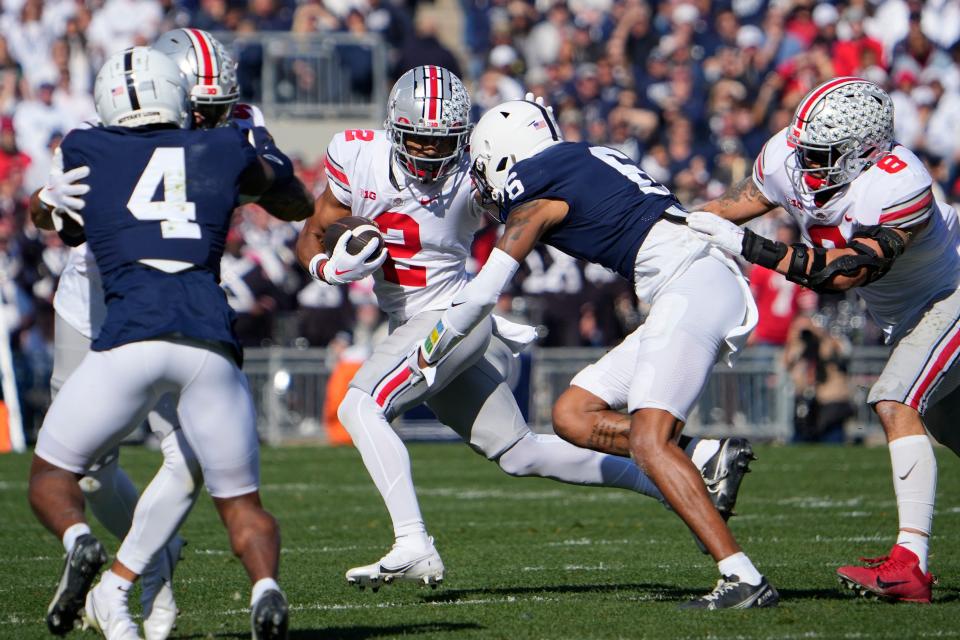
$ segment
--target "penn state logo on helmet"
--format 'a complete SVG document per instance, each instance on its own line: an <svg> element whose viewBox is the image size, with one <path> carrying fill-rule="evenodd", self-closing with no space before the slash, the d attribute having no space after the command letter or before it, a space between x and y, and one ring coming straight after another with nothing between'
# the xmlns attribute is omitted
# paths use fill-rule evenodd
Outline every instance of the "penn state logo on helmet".
<svg viewBox="0 0 960 640"><path fill-rule="evenodd" d="M517 162L531 157L549 147L562 142L559 128L550 110L542 105L529 101L517 100L503 103L489 110L478 122L470 139L471 175L482 198L491 201L501 207L499 219L504 220L503 204L510 193L508 178L511 169Z"/></svg>
<svg viewBox="0 0 960 640"><path fill-rule="evenodd" d="M171 58L191 82L190 99L194 111L203 116L199 126L206 127L216 126L224 123L232 105L240 98L237 81L236 64L223 45L207 31L192 28L170 30L159 37L152 47Z"/></svg>
<svg viewBox="0 0 960 640"><path fill-rule="evenodd" d="M799 192L815 193L848 184L888 152L893 142L893 104L889 95L878 85L858 77L840 77L822 84L811 91L800 102L788 131L788 143L795 148L795 167L789 161L786 167L792 182Z"/></svg>
<svg viewBox="0 0 960 640"><path fill-rule="evenodd" d="M100 119L105 125L133 127L168 123L183 127L189 122L190 111L188 99L189 81L166 55L147 47L136 47L111 55L96 76L94 91L95 106Z"/></svg>
<svg viewBox="0 0 960 640"><path fill-rule="evenodd" d="M398 79L390 93L387 106L387 117L384 127L388 134L396 161L402 171L412 178L424 183L430 183L442 178L459 163L468 142L471 126L469 122L471 103L465 87L457 76L443 67L426 65L410 69Z"/></svg>

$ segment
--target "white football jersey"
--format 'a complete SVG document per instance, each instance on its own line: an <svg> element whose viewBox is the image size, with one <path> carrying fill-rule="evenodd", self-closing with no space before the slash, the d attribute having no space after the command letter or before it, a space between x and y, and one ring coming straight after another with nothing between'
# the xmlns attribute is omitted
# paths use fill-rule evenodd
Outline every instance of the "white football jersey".
<svg viewBox="0 0 960 640"><path fill-rule="evenodd" d="M468 169L469 160L465 153L457 169L440 182L425 185L409 177L395 166L389 138L384 130L348 130L335 135L328 147L324 162L331 191L341 203L351 208L352 215L369 218L378 226L385 239L389 256L382 268L375 273L375 292L380 306L394 321L403 322L421 311L445 309L467 280L466 264L474 235L482 223L481 214L471 204L471 182Z"/></svg>
<svg viewBox="0 0 960 640"><path fill-rule="evenodd" d="M71 250L67 264L60 277L53 304L56 312L72 327L87 338L96 339L106 315L106 307L99 272L92 251L84 244ZM263 115L259 108L253 105L238 103L232 109L231 122L243 130L258 126L266 126ZM86 121L77 128L86 128L100 125L100 121Z"/></svg>
<svg viewBox="0 0 960 640"><path fill-rule="evenodd" d="M753 180L765 197L788 211L800 227L803 240L807 245L829 248L842 248L862 226L880 225L907 230L921 223L927 224L912 240L905 251L882 278L857 290L867 305L869 312L890 340L898 338L910 327L930 301L945 291L954 290L960 285L960 235L956 213L952 207L936 200L931 189L932 179L920 159L905 147L898 145L822 206L817 205L813 194L797 191L788 175L798 162L784 129L769 139L754 163Z"/></svg>

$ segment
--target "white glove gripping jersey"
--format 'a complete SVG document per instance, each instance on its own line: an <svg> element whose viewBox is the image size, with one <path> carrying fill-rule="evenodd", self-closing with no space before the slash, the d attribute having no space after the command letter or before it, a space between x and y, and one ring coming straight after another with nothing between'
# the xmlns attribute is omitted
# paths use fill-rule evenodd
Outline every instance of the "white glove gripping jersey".
<svg viewBox="0 0 960 640"><path fill-rule="evenodd" d="M799 226L803 240L807 245L829 248L843 248L860 227L880 224L886 227L908 229L926 221L926 227L915 236L905 251L893 264L889 272L877 281L857 289L872 316L884 332L889 343L904 334L931 301L940 294L960 287L960 235L956 213L952 207L936 200L931 189L932 179L916 155L901 145L895 145L892 150L821 207L814 202L814 195L798 192L789 177L789 170L795 167L796 159L784 129L768 140L755 161L753 173L754 182L768 200L781 206L790 213Z"/></svg>
<svg viewBox="0 0 960 640"><path fill-rule="evenodd" d="M467 280L466 264L473 238L482 221L481 215L471 205L471 182L469 176L469 159L464 155L457 169L439 183L421 184L395 168L389 138L384 130L348 130L335 135L328 147L324 162L331 191L342 204L351 208L352 215L366 217L374 221L384 236L389 256L381 269L375 273L375 291L380 307L396 322L401 323L422 311L445 309Z"/></svg>
<svg viewBox="0 0 960 640"><path fill-rule="evenodd" d="M99 271L92 252L85 243L71 249L67 263L60 277L53 304L55 310L71 327L92 340L98 337L102 323L106 316L106 309ZM263 114L255 105L236 103L233 108L230 121L242 129L249 129L255 126L265 126ZM87 128L100 125L99 121L86 121L79 128Z"/></svg>

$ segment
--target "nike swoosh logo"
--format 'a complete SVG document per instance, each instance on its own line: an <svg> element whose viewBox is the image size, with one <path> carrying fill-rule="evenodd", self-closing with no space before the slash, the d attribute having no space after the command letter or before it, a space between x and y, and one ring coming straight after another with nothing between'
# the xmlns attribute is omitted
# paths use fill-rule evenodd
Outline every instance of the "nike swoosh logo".
<svg viewBox="0 0 960 640"><path fill-rule="evenodd" d="M901 475L897 474L900 480L904 480L908 477L915 467L917 463L917 461L915 461L913 465L909 468L905 474Z"/></svg>
<svg viewBox="0 0 960 640"><path fill-rule="evenodd" d="M466 303L466 301L461 301L459 302L451 302L451 307L456 307L462 305Z"/></svg>
<svg viewBox="0 0 960 640"><path fill-rule="evenodd" d="M844 216L845 221L850 222L851 222L855 219L851 216L847 215Z"/></svg>
<svg viewBox="0 0 960 640"><path fill-rule="evenodd" d="M344 270L335 269L335 275L341 275L349 272L353 270L350 269Z"/></svg>
<svg viewBox="0 0 960 640"><path fill-rule="evenodd" d="M408 563L407 564L392 568L389 568L381 564L378 570L382 573L401 573L405 571L415 565L421 559L417 559Z"/></svg>
<svg viewBox="0 0 960 640"><path fill-rule="evenodd" d="M878 577L876 581L877 586L882 589L886 589L903 584L907 583L907 580L901 581L892 581L888 582L883 580Z"/></svg>

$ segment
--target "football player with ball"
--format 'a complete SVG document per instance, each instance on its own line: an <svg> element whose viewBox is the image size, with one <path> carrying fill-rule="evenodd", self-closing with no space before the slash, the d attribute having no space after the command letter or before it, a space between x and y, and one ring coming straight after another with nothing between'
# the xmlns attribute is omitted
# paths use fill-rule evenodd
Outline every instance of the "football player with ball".
<svg viewBox="0 0 960 640"><path fill-rule="evenodd" d="M425 526L416 495L408 452L389 422L411 407L424 403L477 452L513 476L538 476L575 484L622 488L663 500L659 491L630 459L577 447L554 435L534 434L525 422L496 359L489 355L491 340L502 340L516 352L535 338L534 329L491 317L477 323L424 377L416 361L418 345L442 317L444 310L461 296L470 279L465 268L474 234L482 226L484 214L474 198L468 156L470 98L460 79L444 68L424 65L405 72L389 94L385 130L347 130L333 137L324 160L328 184L298 240L298 258L314 278L339 285L373 275L379 306L389 315L390 333L357 373L338 411L388 509L394 527L394 545L386 555L371 564L350 569L345 576L350 584L374 587L400 579L435 585L444 578L444 565ZM712 469L721 480L723 493L734 496L743 474L738 456L724 456L721 442L690 440L686 450L711 452L700 456L700 466ZM325 234L336 226L341 233Z"/></svg>

